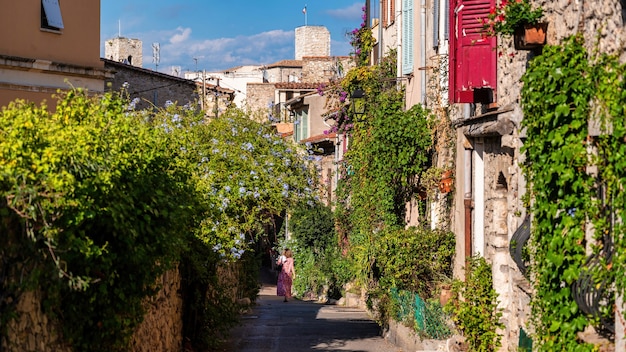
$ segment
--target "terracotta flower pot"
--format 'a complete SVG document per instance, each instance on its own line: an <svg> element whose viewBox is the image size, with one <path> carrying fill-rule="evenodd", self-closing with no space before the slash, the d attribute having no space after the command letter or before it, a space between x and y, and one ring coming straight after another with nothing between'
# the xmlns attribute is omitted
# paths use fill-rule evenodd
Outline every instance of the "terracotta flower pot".
<svg viewBox="0 0 626 352"><path fill-rule="evenodd" d="M440 304L443 306L449 301L453 298L453 293L450 285L442 285L441 288L439 299Z"/></svg>
<svg viewBox="0 0 626 352"><path fill-rule="evenodd" d="M530 50L542 47L546 42L546 35L547 31L548 23L540 23L536 24L527 24L520 27L515 31L514 38L514 44L516 49L521 50Z"/></svg>
<svg viewBox="0 0 626 352"><path fill-rule="evenodd" d="M441 193L448 193L451 191L453 183L452 172L453 171L447 171L442 174L442 178L439 184L439 189Z"/></svg>

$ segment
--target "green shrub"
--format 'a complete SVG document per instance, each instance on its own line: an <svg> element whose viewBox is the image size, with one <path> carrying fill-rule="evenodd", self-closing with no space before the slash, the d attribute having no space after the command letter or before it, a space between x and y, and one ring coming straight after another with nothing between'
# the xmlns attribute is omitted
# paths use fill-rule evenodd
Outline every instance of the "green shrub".
<svg viewBox="0 0 626 352"><path fill-rule="evenodd" d="M496 331L505 327L499 320L502 314L498 307L497 294L493 287L491 267L482 256L470 257L468 266L465 273L466 277L465 281L454 280L453 289L456 299L449 301L445 308L452 314L453 321L462 332L469 347L469 351L482 352L491 352L499 349L501 337Z"/></svg>
<svg viewBox="0 0 626 352"><path fill-rule="evenodd" d="M49 113L46 108L18 102L3 110L0 119L0 185L10 216L19 216L31 245L22 240L7 244L19 246L25 261L37 263L27 275L46 288L45 306L63 322L65 339L77 350L124 350L131 335L143 315L142 300L156 291L155 280L176 261L185 245L184 234L195 225L189 210L194 203L193 190L188 181L191 175L188 171L173 164L166 136L162 131L151 128L137 115L128 114L123 101L111 95L93 98L80 91L71 91L60 100L55 113Z"/></svg>
<svg viewBox="0 0 626 352"><path fill-rule="evenodd" d="M63 325L63 339L76 351L126 351L132 334L143 318L145 300L158 291L157 278L179 263L196 319L187 319L186 331L198 338L196 323L218 332L228 327L235 316L234 297L227 297L217 286L217 264L240 259L242 267L237 278L237 295L253 298L258 291L256 284L257 258L251 250L264 226L289 206L309 197L313 186L313 172L303 150L275 134L270 127L252 121L239 110L231 110L208 124L201 112L171 104L150 114L132 110L132 105L115 94L91 97L79 89L62 95L53 114L44 107L17 101L1 111L0 118L0 227L7 236L0 236L0 272L11 277L1 282L0 310L0 332L6 340L6 322L15 316L13 307L21 292L39 287L43 290L45 311Z"/></svg>
<svg viewBox="0 0 626 352"><path fill-rule="evenodd" d="M425 299L431 298L438 282L452 277L452 262L455 251L455 238L453 232L441 230L433 230L422 227L409 227L411 228L381 232L377 247L377 254L376 265L379 269L381 274L381 285L386 289L395 288L412 292Z"/></svg>

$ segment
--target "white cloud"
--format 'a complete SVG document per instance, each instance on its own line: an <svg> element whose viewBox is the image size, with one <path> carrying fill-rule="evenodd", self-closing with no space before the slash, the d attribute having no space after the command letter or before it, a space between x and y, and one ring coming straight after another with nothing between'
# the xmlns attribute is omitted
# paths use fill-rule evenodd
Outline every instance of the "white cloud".
<svg viewBox="0 0 626 352"><path fill-rule="evenodd" d="M159 71L168 72L169 66L180 66L185 70L206 69L210 71L226 69L234 66L250 64L270 64L281 60L294 58L294 31L274 30L253 34L248 36L226 37L210 39L194 39L189 28L178 27L174 30L157 31L144 34L140 36L144 42L144 57L144 67L150 68L154 66L151 59L152 55L150 43L157 42L166 43L161 45ZM198 59L196 64L194 58Z"/></svg>
<svg viewBox="0 0 626 352"><path fill-rule="evenodd" d="M357 20L361 18L363 12L362 7L363 9L363 3L359 3L357 2L347 7L339 9L327 10L327 14L332 17L344 20L353 20L351 21Z"/></svg>
<svg viewBox="0 0 626 352"><path fill-rule="evenodd" d="M185 28L179 27L175 30L179 33L174 34L169 40L170 43L175 44L181 43L187 40L190 36L192 32L191 28Z"/></svg>

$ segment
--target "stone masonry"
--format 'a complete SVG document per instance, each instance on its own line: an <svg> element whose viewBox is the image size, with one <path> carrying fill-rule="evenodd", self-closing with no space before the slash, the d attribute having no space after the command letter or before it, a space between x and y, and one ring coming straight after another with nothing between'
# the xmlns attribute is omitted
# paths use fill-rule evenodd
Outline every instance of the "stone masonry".
<svg viewBox="0 0 626 352"><path fill-rule="evenodd" d="M355 66L354 60L350 57L346 56L332 57L303 57L302 74L302 82L327 82L331 79L335 79L349 71L349 70Z"/></svg>
<svg viewBox="0 0 626 352"><path fill-rule="evenodd" d="M188 104L195 104L198 100L198 87L194 81L181 78L146 69L141 68L109 60L103 59L106 68L112 70L115 74L113 79L107 81L107 90L119 91L126 85L124 89L129 95L130 100L138 98L139 102L136 104L135 109L150 109L154 107L163 107L168 100L182 106Z"/></svg>
<svg viewBox="0 0 626 352"><path fill-rule="evenodd" d="M306 56L330 56L330 33L326 27L322 26L303 26L295 28L295 59L300 60Z"/></svg>
<svg viewBox="0 0 626 352"><path fill-rule="evenodd" d="M138 67L142 67L143 56L142 49L142 41L138 39L134 39L121 37L115 37L117 38L110 39L105 42L105 58L110 60L129 64Z"/></svg>
<svg viewBox="0 0 626 352"><path fill-rule="evenodd" d="M499 305L503 310L502 320L506 328L500 332L503 337L501 351L515 350L518 345L520 329L530 332L530 300L533 293L530 283L516 266L508 249L512 236L521 224L526 215L521 198L527 192L526 183L520 166L524 159L520 149L526 137L521 127L523 115L520 104L522 84L520 79L526 70L529 60L540 53L515 49L511 38L498 36L497 86L496 99L498 107L497 121L507 121L513 126L512 131L502 132L499 136L487 135L464 135L471 140L482 139L484 143L484 214L485 256L492 265L494 286L498 294ZM547 44L557 44L567 37L579 33L584 37L589 53L599 52L619 55L622 62L626 62L626 29L623 11L616 1L608 0L587 1L551 0L533 0L532 6L544 9L544 18L548 23ZM465 118L463 109L452 109L451 117L453 121ZM624 346L616 346L615 351L624 350ZM477 109L474 116L484 113ZM462 205L456 208L458 213Z"/></svg>

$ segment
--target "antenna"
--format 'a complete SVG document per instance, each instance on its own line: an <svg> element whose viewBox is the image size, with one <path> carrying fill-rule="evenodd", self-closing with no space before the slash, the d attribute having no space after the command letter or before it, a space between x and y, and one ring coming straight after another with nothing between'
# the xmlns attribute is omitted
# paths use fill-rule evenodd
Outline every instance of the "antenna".
<svg viewBox="0 0 626 352"><path fill-rule="evenodd" d="M155 70L158 71L158 66L160 59L160 44L157 42L156 42L152 44L153 54L153 63L155 63Z"/></svg>
<svg viewBox="0 0 626 352"><path fill-rule="evenodd" d="M121 20L118 19L118 38L121 38Z"/></svg>

